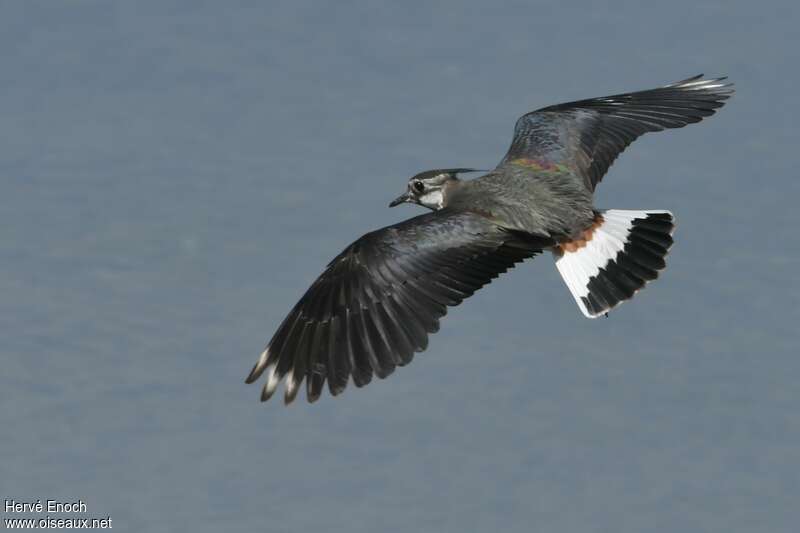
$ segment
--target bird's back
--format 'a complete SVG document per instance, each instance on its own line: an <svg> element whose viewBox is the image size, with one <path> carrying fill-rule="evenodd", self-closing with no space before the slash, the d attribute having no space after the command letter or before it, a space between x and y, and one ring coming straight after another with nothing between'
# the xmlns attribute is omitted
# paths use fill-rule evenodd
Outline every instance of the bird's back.
<svg viewBox="0 0 800 533"><path fill-rule="evenodd" d="M476 179L464 182L450 200L450 206L459 209L474 210L485 213L501 226L534 234L563 238L575 235L590 225L594 217L591 192L582 184L582 179L563 167L550 169L538 167L526 160L516 164L506 165Z"/></svg>

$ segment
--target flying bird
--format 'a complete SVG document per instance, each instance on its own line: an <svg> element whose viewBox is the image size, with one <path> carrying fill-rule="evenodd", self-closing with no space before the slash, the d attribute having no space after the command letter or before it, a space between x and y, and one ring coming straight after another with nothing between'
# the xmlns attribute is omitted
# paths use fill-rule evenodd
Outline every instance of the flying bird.
<svg viewBox="0 0 800 533"><path fill-rule="evenodd" d="M511 147L496 168L473 180L460 179L471 168L453 168L424 171L408 180L406 191L389 204L413 203L428 208L429 212L369 233L356 240L335 257L288 314L246 378L248 384L267 373L260 400L272 397L281 381L286 381L284 403L292 403L305 380L308 402L317 401L326 385L333 396L342 392L350 379L360 388L376 377L383 379L427 347L429 334L435 333L448 307L457 305L502 273L543 251L551 251L560 274L583 315L591 319L604 315L658 277L673 239L674 217L668 210L599 210L593 204L593 192L618 155L641 134L686 126L714 114L734 92L726 78L706 79L699 75L660 88L577 101L547 107L525 114L516 123Z"/></svg>

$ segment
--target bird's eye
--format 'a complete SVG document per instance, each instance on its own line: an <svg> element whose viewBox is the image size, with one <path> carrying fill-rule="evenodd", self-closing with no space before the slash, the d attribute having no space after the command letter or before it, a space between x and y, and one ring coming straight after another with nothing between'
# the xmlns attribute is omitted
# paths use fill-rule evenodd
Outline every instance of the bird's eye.
<svg viewBox="0 0 800 533"><path fill-rule="evenodd" d="M413 186L414 190L418 192L423 192L425 187L423 183L420 181L414 181Z"/></svg>

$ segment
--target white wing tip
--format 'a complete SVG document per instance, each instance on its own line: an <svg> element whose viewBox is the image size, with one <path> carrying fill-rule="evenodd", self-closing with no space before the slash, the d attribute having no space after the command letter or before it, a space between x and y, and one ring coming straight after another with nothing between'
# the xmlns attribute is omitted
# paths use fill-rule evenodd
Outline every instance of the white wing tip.
<svg viewBox="0 0 800 533"><path fill-rule="evenodd" d="M251 383L258 379L258 378L262 373L269 357L269 347L267 347L261 354L259 358L248 376L245 381L247 383Z"/></svg>
<svg viewBox="0 0 800 533"><path fill-rule="evenodd" d="M293 368L287 373L286 380L286 386L284 398L284 404L288 405L293 402L293 401L297 395L301 379L295 379Z"/></svg>
<svg viewBox="0 0 800 533"><path fill-rule="evenodd" d="M733 92L733 83L729 82L726 82L727 78L726 76L715 78L703 78L703 74L665 86L671 88L690 90L727 89L724 91L717 91L724 94L726 94Z"/></svg>
<svg viewBox="0 0 800 533"><path fill-rule="evenodd" d="M264 401L268 400L274 393L281 379L280 378L276 371L276 363L273 363L268 366L266 370L268 374L267 380L263 387L262 391L261 400Z"/></svg>

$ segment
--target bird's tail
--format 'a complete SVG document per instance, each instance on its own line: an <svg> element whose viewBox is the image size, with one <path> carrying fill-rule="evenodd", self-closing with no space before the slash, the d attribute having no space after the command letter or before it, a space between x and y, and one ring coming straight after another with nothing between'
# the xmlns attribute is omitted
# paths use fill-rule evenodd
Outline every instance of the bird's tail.
<svg viewBox="0 0 800 533"><path fill-rule="evenodd" d="M575 240L561 243L553 249L558 269L583 314L592 319L606 313L624 301L629 299L650 281L656 279L665 266L664 258L673 242L674 220L670 211L605 210L597 212L594 224Z"/></svg>

